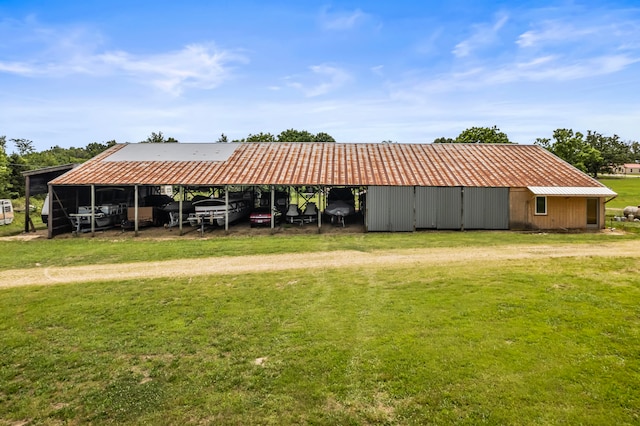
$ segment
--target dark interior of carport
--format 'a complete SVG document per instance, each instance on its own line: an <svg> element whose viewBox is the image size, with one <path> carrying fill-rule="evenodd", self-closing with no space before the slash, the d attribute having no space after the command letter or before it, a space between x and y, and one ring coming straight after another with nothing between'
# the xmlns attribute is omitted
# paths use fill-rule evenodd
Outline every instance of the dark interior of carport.
<svg viewBox="0 0 640 426"><path fill-rule="evenodd" d="M94 212L102 204L121 205L123 209L122 222L128 220L131 224L131 229L137 234L141 224L138 213L141 208L146 207L148 197L160 195L163 185L135 185L113 186L85 185L77 186L57 185L49 187L49 215L48 222L49 238L62 234L79 231L72 218L77 215L82 206L88 206L87 211ZM334 218L325 216L323 220L323 213L327 206L327 196L332 188L316 186L257 186L253 185L239 186L203 186L173 185L170 197L178 202L191 200L198 196L202 197L224 199L227 194L244 193L251 201L252 207L267 206L272 210L280 208L277 194L287 194L286 206L282 212L285 221L302 226L311 222L320 229L325 221L331 223ZM340 188L349 191L354 195L356 213L349 221L362 224L364 211L364 190L358 187ZM295 208L301 215L311 203L315 209L315 218L307 222L288 215ZM84 228L81 232L94 232L100 229L92 219L90 228ZM175 223L182 235L184 225L190 225L187 221L181 219ZM227 221L223 228L228 229L231 224ZM343 221L335 224L345 226L344 218ZM275 227L277 223L271 222L270 227Z"/></svg>

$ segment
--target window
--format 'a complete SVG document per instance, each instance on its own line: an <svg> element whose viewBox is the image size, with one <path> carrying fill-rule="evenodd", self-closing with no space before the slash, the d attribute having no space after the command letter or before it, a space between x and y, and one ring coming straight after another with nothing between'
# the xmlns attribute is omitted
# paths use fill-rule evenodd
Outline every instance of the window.
<svg viewBox="0 0 640 426"><path fill-rule="evenodd" d="M536 196L535 205L535 214L538 215L546 215L547 213L547 197L541 196Z"/></svg>

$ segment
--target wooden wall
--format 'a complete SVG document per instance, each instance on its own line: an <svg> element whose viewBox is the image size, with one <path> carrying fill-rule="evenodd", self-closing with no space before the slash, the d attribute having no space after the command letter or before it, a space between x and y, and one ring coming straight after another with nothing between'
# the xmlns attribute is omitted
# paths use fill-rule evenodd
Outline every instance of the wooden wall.
<svg viewBox="0 0 640 426"><path fill-rule="evenodd" d="M547 197L547 215L535 215L535 196L527 188L510 188L510 229L587 229L587 197ZM605 224L605 211L604 198L599 198L599 224L592 228L603 229Z"/></svg>

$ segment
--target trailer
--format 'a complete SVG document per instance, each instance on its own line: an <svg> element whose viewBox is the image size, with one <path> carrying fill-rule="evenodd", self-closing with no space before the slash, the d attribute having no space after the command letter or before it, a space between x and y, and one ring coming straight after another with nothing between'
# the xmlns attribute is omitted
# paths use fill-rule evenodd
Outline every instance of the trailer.
<svg viewBox="0 0 640 426"><path fill-rule="evenodd" d="M0 225L8 225L12 223L14 218L14 212L11 200L7 199L0 199Z"/></svg>

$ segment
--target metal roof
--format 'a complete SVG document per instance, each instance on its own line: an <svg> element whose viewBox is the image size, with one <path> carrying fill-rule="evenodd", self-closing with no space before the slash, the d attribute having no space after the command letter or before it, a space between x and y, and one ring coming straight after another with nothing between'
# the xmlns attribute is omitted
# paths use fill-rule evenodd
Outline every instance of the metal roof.
<svg viewBox="0 0 640 426"><path fill-rule="evenodd" d="M602 197L617 196L617 193L605 187L533 187L531 186L527 188L535 195L542 196L581 196Z"/></svg>
<svg viewBox="0 0 640 426"><path fill-rule="evenodd" d="M221 144L171 144L171 149L204 152L217 149L230 155L202 156L186 161L185 154L156 157L157 153L167 149L167 144L124 144L116 145L78 167L50 182L55 185L169 185L259 185L398 186L532 187L603 187L600 183L537 145L497 144L418 144L302 143L243 143ZM133 154L132 145L136 155L126 156L128 150Z"/></svg>
<svg viewBox="0 0 640 426"><path fill-rule="evenodd" d="M213 143L208 144L200 143L169 143L155 144L150 148L148 143L141 143L139 144L127 144L115 153L105 158L103 161L108 162L115 161L119 162L128 161L134 161L138 162L147 161L153 162L164 161L226 161L233 153L239 144Z"/></svg>

